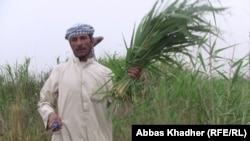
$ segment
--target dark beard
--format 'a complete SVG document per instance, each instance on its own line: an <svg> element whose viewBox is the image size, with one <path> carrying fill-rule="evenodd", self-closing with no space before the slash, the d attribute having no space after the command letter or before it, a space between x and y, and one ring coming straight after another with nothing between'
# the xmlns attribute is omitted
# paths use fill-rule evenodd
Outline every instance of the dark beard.
<svg viewBox="0 0 250 141"><path fill-rule="evenodd" d="M92 58L93 56L91 52L91 51L86 55L82 55L78 56L80 62L81 61L87 61L88 58Z"/></svg>
<svg viewBox="0 0 250 141"><path fill-rule="evenodd" d="M82 55L80 56L78 56L78 57L80 61L83 61L88 58L85 58L88 56Z"/></svg>

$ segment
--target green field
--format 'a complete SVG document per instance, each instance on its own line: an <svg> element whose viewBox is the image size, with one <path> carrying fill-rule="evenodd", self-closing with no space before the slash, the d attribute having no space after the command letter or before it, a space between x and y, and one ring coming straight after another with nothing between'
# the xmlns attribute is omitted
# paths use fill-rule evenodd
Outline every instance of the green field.
<svg viewBox="0 0 250 141"><path fill-rule="evenodd" d="M212 11L213 15L224 8L214 9L207 5L200 7L195 7L195 3L189 7L185 8L186 0L177 9L172 5L165 11L154 18L155 13L151 10L139 27L133 34L133 39L130 44L125 44L128 53L126 57L117 56L108 54L104 57L98 58L98 62L110 68L114 73L114 86L122 100L125 91L127 96L132 99L134 103L133 110L129 115L123 116L113 116L113 123L114 141L131 141L131 125L136 124L234 124L247 124L250 120L250 60L249 54L241 58L227 58L220 56L223 52L236 47L235 45L224 47L218 47L213 39L220 36L217 32L217 28L210 27L210 22L206 22L201 18L202 12ZM26 58L24 62L19 64L6 64L0 66L0 141L50 141L51 134L46 132L41 118L37 110L37 106L39 98L39 93L43 85L50 74L51 70L38 72L30 69L31 58ZM140 79L135 81L128 79L126 71L132 65L140 65L143 67ZM124 102L117 98L114 101ZM130 83L120 83L124 80ZM200 31L206 35L199 35ZM61 62L58 56L57 63Z"/></svg>
<svg viewBox="0 0 250 141"><path fill-rule="evenodd" d="M184 59L179 59L180 66L176 67L170 67L160 63L152 64L164 72L162 74L150 72L146 69L142 71L142 75L131 91L137 94L137 100L134 106L132 113L126 116L118 117L113 117L114 133L114 140L121 141L129 141L131 137L131 125L134 124L247 124L250 119L250 104L249 102L250 96L249 68L247 58L234 59L220 58L220 61L229 62L231 67L227 70L223 70L223 66L228 64L215 65L218 60L214 53L207 58L203 58L200 54L196 56L197 61L192 63ZM39 92L42 86L49 75L51 71L45 72L34 72L28 68L31 60L27 58L22 64L10 64L2 65L0 69L0 107L1 123L0 121L1 134L0 139L4 141L48 141L51 135L45 132L41 118L37 110L37 105L39 97ZM117 64L123 64L123 58L112 56L113 57L101 58L98 61L115 71ZM180 58L178 55L176 59Z"/></svg>

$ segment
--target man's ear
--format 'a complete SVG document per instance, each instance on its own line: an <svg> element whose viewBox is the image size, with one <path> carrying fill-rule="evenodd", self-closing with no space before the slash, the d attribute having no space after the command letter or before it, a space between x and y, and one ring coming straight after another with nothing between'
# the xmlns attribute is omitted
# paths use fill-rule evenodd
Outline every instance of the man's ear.
<svg viewBox="0 0 250 141"><path fill-rule="evenodd" d="M92 38L91 37L90 42L93 48L94 46L94 38Z"/></svg>

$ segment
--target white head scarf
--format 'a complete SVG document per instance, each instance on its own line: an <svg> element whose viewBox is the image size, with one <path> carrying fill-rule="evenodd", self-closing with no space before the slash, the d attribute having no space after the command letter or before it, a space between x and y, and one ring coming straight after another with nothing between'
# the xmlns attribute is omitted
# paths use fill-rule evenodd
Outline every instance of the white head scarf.
<svg viewBox="0 0 250 141"><path fill-rule="evenodd" d="M94 32L94 28L90 25L86 24L83 24L79 23L81 24L76 24L68 29L66 32L65 39L70 40L71 38L72 37L84 34L92 34L92 36Z"/></svg>

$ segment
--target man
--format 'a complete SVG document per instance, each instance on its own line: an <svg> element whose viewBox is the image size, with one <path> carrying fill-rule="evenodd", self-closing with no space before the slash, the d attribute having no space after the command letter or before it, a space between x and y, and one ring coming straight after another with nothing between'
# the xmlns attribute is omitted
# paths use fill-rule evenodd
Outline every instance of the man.
<svg viewBox="0 0 250 141"><path fill-rule="evenodd" d="M110 69L100 64L93 59L93 54L91 53L94 43L93 34L95 29L91 26L86 24L77 24L67 30L65 38L68 40L75 57L68 61L60 64L53 69L50 76L41 90L40 95L40 99L38 103L38 110L43 120L46 130L49 130L53 128L53 123L58 123L59 127L53 130L52 141L112 141L112 124L111 117L107 116L107 110L111 100L107 98L104 98L106 92L110 90L112 86L112 82L110 80L110 76L112 72ZM133 67L128 70L128 74L134 79L137 79L140 75L140 69ZM98 93L102 92L102 94Z"/></svg>

